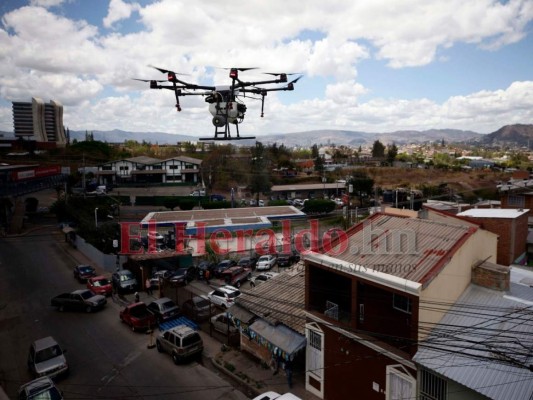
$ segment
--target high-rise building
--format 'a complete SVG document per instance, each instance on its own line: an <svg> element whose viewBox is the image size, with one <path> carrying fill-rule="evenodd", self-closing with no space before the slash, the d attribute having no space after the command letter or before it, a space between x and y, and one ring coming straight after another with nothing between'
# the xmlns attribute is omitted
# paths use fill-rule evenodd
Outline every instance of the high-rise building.
<svg viewBox="0 0 533 400"><path fill-rule="evenodd" d="M62 104L56 101L52 100L48 104L39 98L32 98L32 102L13 102L13 111L14 133L17 138L22 138L39 142L54 142L59 145L66 145L66 138L63 123L63 108Z"/></svg>

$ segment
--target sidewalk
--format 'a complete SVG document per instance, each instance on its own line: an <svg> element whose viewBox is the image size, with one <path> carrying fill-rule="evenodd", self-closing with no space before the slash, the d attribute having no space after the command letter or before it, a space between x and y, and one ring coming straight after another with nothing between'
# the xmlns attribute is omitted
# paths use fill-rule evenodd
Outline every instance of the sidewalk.
<svg viewBox="0 0 533 400"><path fill-rule="evenodd" d="M305 390L305 373L301 371L294 371L292 379L292 389L289 389L287 378L283 370L274 375L271 369L262 365L259 361L247 353L227 346L205 332L201 330L199 332L203 340L204 346L204 358L208 359L217 370L227 375L244 386L248 388L248 396L251 392L254 397L269 390L282 394L289 391L304 400L319 400L316 396ZM63 249L76 263L93 265L99 271L103 271L102 267L96 264L82 253L68 244L59 239L58 243ZM121 307L134 300L132 293L125 296L114 297L113 300ZM149 296L144 292L139 292L140 300L148 302L156 298L158 292L154 290L154 296Z"/></svg>

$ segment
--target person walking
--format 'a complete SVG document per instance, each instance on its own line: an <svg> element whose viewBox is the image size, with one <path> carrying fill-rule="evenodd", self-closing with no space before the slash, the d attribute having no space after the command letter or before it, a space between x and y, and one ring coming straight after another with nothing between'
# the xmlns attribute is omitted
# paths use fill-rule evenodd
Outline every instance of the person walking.
<svg viewBox="0 0 533 400"><path fill-rule="evenodd" d="M292 367L292 363L290 359L288 359L287 361L286 359L284 366L287 379L287 382L290 390L292 387L292 372L293 374Z"/></svg>
<svg viewBox="0 0 533 400"><path fill-rule="evenodd" d="M207 268L204 275L205 279L205 280L208 285L210 284L210 270L208 269Z"/></svg>
<svg viewBox="0 0 533 400"><path fill-rule="evenodd" d="M151 285L151 282L149 278L147 278L145 282L145 285L146 293L151 296L153 293Z"/></svg>

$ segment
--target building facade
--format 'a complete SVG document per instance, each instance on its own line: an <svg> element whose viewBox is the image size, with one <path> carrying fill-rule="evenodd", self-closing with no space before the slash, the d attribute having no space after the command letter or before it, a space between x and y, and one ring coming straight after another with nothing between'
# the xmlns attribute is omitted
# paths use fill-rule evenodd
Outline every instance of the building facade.
<svg viewBox="0 0 533 400"><path fill-rule="evenodd" d="M202 160L186 157L178 157L162 160L145 156L142 156L112 161L99 165L97 175L98 183L102 185L111 185L132 183L143 184L159 184L172 183L197 184L201 182L200 171Z"/></svg>
<svg viewBox="0 0 533 400"><path fill-rule="evenodd" d="M14 130L15 137L23 139L34 140L37 142L54 142L58 145L63 145L67 143L63 122L63 105L57 101L52 100L47 104L42 99L36 98L32 98L32 102L12 102Z"/></svg>
<svg viewBox="0 0 533 400"><path fill-rule="evenodd" d="M371 399L416 398L417 368L412 359L420 342L424 340L431 329L470 284L472 267L485 260L496 261L497 235L474 226L446 224L422 219L401 217L377 213L339 237L338 242L329 248L328 255L311 252L304 257L306 269L305 306L308 322L306 326L307 345L306 350L306 388L318 397L330 400L350 398L357 392L357 398Z"/></svg>

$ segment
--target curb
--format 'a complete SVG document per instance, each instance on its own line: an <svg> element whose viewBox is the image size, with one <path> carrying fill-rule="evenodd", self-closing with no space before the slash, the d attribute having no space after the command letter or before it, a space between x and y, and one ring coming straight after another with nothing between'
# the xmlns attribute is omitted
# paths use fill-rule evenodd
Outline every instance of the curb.
<svg viewBox="0 0 533 400"><path fill-rule="evenodd" d="M246 381L236 374L230 371L223 365L217 362L217 357L223 362L223 357L219 353L210 359L214 367L218 370L229 376L240 384L247 387L253 395L255 397L259 395L264 391L264 385L257 381L254 382L260 383L263 387L263 388L259 388L252 386L250 382Z"/></svg>

